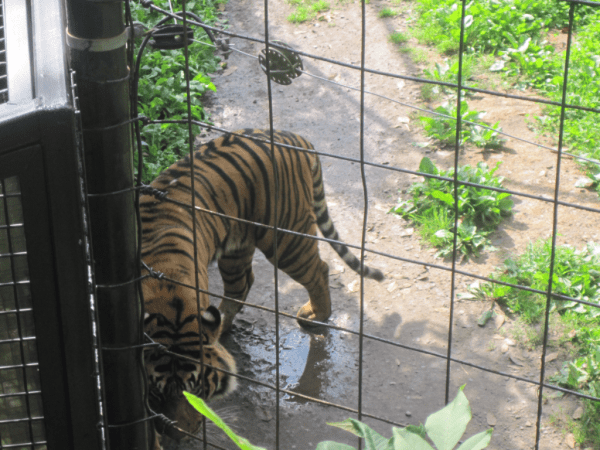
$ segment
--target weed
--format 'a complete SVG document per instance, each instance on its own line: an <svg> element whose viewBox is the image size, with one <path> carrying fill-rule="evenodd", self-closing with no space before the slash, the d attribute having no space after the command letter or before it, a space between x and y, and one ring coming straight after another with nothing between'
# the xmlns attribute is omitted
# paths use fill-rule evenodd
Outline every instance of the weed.
<svg viewBox="0 0 600 450"><path fill-rule="evenodd" d="M466 54L473 55L482 62L493 56L495 61L486 65L491 72L502 73L512 84L512 88L523 89L534 88L554 101L561 101L565 54L564 50L556 50L546 39L551 29L561 29L568 26L568 5L550 0L483 0L479 2L470 2L466 5L464 47ZM600 10L585 6L575 9L575 30L570 61L568 98L567 103L595 108L600 104L600 86L596 81L600 75ZM456 0L417 0L416 12L419 16L411 34L422 43L433 46L442 54L454 54L459 50L462 4ZM567 109L564 127L564 143L572 153L600 161L600 124L597 113ZM556 107L545 107L543 120L539 120L538 127L541 132L557 133L562 110ZM584 167L591 179L591 186L600 193L600 182L593 177L600 176L600 164L583 162ZM431 101L437 94L434 88L428 86L422 93L424 100Z"/></svg>
<svg viewBox="0 0 600 450"><path fill-rule="evenodd" d="M406 46L399 48L400 52L408 54L411 58L414 63L421 64L426 63L429 59L429 55L425 50L417 48L407 47Z"/></svg>
<svg viewBox="0 0 600 450"><path fill-rule="evenodd" d="M287 17L287 20L293 23L301 23L315 18L319 12L323 12L330 9L330 3L324 0L289 0L290 3L296 7L295 11Z"/></svg>
<svg viewBox="0 0 600 450"><path fill-rule="evenodd" d="M394 31L388 38L390 42L397 44L401 44L406 42L410 39L409 38L406 34L398 31Z"/></svg>
<svg viewBox="0 0 600 450"><path fill-rule="evenodd" d="M471 409L467 398L463 392L464 384L455 398L442 409L428 416L424 425L415 426L411 425L404 428L393 428L393 437L389 439L384 438L367 425L355 419L347 419L341 422L327 424L349 432L363 439L366 450L390 449L406 449L435 450L428 442L434 443L436 449L452 450L458 444L472 417ZM218 415L207 406L203 400L187 392L183 392L187 399L193 407L225 432L241 450L265 450L251 444L248 440L237 435L230 429ZM488 429L467 439L461 444L460 449L482 449L488 446L494 429ZM330 441L324 441L317 445L316 450L355 450L351 446Z"/></svg>
<svg viewBox="0 0 600 450"><path fill-rule="evenodd" d="M572 360L564 362L559 372L551 376L550 380L560 385L593 396L600 396L600 308L554 297L550 302L550 329L553 335L559 335L557 346L569 349ZM600 244L590 242L581 251L569 246L557 246L555 250L554 271L552 279L552 292L594 304L600 304ZM547 300L547 296L508 286L491 283L483 283L471 291L482 298L493 298L519 316L512 334L520 343L531 348L541 344L541 333ZM551 240L532 243L522 255L508 259L491 275L493 279L546 292L550 281L549 272L551 253ZM568 424L580 442L591 443L595 449L600 445L600 404L584 400L584 415L580 421Z"/></svg>
<svg viewBox="0 0 600 450"><path fill-rule="evenodd" d="M412 197L408 200L401 200L390 212L400 215L413 221L418 225L421 236L440 249L436 256L446 257L452 254L455 228L455 213L454 182L426 177L423 183L414 183L407 192ZM478 255L481 250L492 248L488 236L506 216L511 213L513 203L509 194L478 187L458 184L457 188L458 206L457 249L463 256ZM494 169L489 169L486 163L480 162L474 168L467 166L459 167L457 177L459 182L468 182L491 187L502 188L503 177L495 177L494 174L501 164L499 161ZM441 172L430 159L425 157L421 162L418 170L422 173L450 178L454 178L454 168Z"/></svg>
<svg viewBox="0 0 600 450"><path fill-rule="evenodd" d="M458 76L459 62L456 56L446 62L438 63L434 63L434 66L423 71L423 75L430 80L434 81L457 84L458 80ZM441 85L423 84L421 88L423 95L431 99L438 97L439 93L449 95L452 99L456 94L456 88ZM473 55L465 55L462 62L462 80L464 85L466 80L471 77L475 69L474 67L476 60Z"/></svg>
<svg viewBox="0 0 600 450"><path fill-rule="evenodd" d="M182 51L176 50L156 50L146 49L141 67L138 90L139 98L138 112L151 120L169 119L180 120L187 118L186 87L184 75L185 59ZM144 159L144 170L142 181L148 183L188 151L188 127L177 124L152 124L142 128L142 139ZM195 29L196 41L190 44L189 68L193 78L190 82L192 120L206 121L208 117L201 104L201 96L209 90L216 91L215 86L206 74L217 71L219 59L214 56L214 50L202 43L209 39L202 30ZM196 2L192 1L187 3L187 9L197 14L210 24L216 22L215 9L217 2ZM164 16L151 11L131 2L133 19L144 23L149 29ZM157 0L157 6L168 9L168 0ZM194 125L192 132L198 135L200 128ZM179 1L175 1L172 6L177 10ZM137 163L137 153L135 157Z"/></svg>
<svg viewBox="0 0 600 450"><path fill-rule="evenodd" d="M398 13L398 12L390 8L384 8L379 12L378 16L381 18L385 18L394 17L399 14Z"/></svg>
<svg viewBox="0 0 600 450"><path fill-rule="evenodd" d="M460 134L460 144L469 142L479 147L495 148L501 146L503 142L498 133L501 129L497 122L491 126L480 120L486 113L470 110L466 101L461 101L461 119L472 123L462 123ZM434 111L454 118L435 116L420 116L419 118L427 135L436 139L447 145L454 144L456 136L456 120L457 114L455 102L446 101Z"/></svg>

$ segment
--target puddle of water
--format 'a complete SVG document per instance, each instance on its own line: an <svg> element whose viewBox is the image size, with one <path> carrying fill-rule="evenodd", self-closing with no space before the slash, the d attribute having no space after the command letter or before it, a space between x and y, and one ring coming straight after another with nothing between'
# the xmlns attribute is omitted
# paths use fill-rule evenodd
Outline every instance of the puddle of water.
<svg viewBox="0 0 600 450"><path fill-rule="evenodd" d="M282 388L308 396L329 401L333 401L348 393L348 389L353 389L357 372L357 341L355 337L341 331L324 328L310 332L301 328L295 323L284 321L280 325L280 339L279 356L281 384ZM240 348L240 352L249 357L242 368L251 373L253 378L275 384L275 342L271 339L264 339L262 336L275 334L264 332L260 328L254 329L249 337L245 332L235 339ZM297 404L307 402L303 398L283 393L281 398L285 403ZM337 325L348 326L346 316L339 316L332 321ZM256 391L265 389L257 386Z"/></svg>

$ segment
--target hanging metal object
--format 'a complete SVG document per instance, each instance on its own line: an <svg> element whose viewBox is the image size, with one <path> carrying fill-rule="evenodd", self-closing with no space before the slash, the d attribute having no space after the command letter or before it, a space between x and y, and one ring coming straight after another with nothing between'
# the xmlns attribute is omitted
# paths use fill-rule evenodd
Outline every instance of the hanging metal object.
<svg viewBox="0 0 600 450"><path fill-rule="evenodd" d="M184 47L184 27L180 24L172 24L168 25L162 25L157 27L150 32L153 39L150 44L153 48L160 49L180 49ZM188 27L187 31L188 43L194 38L194 32L193 28Z"/></svg>
<svg viewBox="0 0 600 450"><path fill-rule="evenodd" d="M269 47L269 72L272 80L279 84L286 85L291 84L293 79L298 77L302 74L303 66L300 56L293 51L292 47L281 41L273 41L271 42L286 49ZM267 73L266 51L264 48L258 58L260 66L265 73Z"/></svg>

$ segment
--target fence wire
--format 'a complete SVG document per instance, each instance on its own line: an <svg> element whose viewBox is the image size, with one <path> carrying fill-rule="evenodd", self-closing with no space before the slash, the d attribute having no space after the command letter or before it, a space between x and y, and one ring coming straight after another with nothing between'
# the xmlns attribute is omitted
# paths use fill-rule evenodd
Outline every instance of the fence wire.
<svg viewBox="0 0 600 450"><path fill-rule="evenodd" d="M445 402L449 402L451 362L538 386L538 398L535 449L539 449L542 412L542 396L544 387L598 402L600 398L588 395L545 382L546 360L550 306L552 301L567 301L598 308L600 305L553 292L553 279L559 206L600 214L600 208L559 200L560 167L563 156L567 156L600 165L598 161L565 152L563 148L563 133L566 109L578 109L600 114L600 109L567 104L567 95L569 62L574 25L574 11L577 5L599 6L598 2L563 0L570 4L568 35L561 102L502 93L463 85L464 28L466 12L466 0L462 0L461 25L458 77L456 84L369 69L365 64L366 44L366 20L365 1L361 2L361 54L359 66L295 50L296 55L330 63L360 72L360 86L347 86L301 70L302 74L360 92L360 116L359 159L352 158L276 143L285 147L360 164L363 198L363 219L360 245L343 244L360 251L361 270L367 253L391 259L447 272L451 274L447 350L444 354L386 339L364 332L365 307L364 276L360 276L360 313L358 330L327 323L318 325L357 336L359 344L358 375L358 408L352 408L288 390L280 386L279 362L280 334L280 317L297 319L292 315L280 310L276 250L274 270L274 308L245 302L199 288L197 256L195 252L196 285L189 285L170 278L146 266L147 275L141 275L141 267L137 277L128 282L141 284L142 280L151 277L168 281L195 290L198 311L200 311L200 293L209 294L212 298L223 299L273 314L275 318L275 383L271 384L235 373L228 374L273 390L276 397L275 440L276 448L280 448L280 395L287 394L357 415L359 420L366 417L397 426L407 425L363 411L363 361L364 341L369 340L435 357L446 362ZM505 282L466 271L458 268L457 232L454 236L452 264L433 264L367 248L366 239L369 198L365 170L369 166L385 170L447 181L454 185L455 230L458 226L458 187L462 185L477 187L546 202L553 205L551 260L548 285L545 291ZM558 146L554 148L504 133L508 137L557 153L557 166L553 199L524 192L467 182L458 179L459 151L461 147L460 132L464 123L484 127L480 124L462 120L460 113L461 97L469 92L473 92L560 107L561 111ZM457 274L490 283L511 287L546 296L546 306L539 379L535 379L519 376L472 363L452 356ZM373 95L425 113L439 116L456 121L456 129L453 179L367 161L364 153L365 95ZM135 62L133 53L133 32L130 39L130 67L134 68L132 79L132 132L137 145L138 161L137 186L131 189L94 196L121 195L135 190L137 206L140 194L152 195L160 201L172 202L192 212L201 212L275 231L274 249L277 249L277 236L286 233L331 243L343 243L333 240L300 233L228 216L197 206L193 195L190 205L169 198L167 193L142 184L143 156L140 128L152 124L179 123L188 127L188 154L193 161L194 145L193 126L229 133L233 131L191 119L190 74L186 63L187 120L151 120L139 115L137 91L141 60L149 38L150 31L140 46ZM141 5L165 15L154 29L171 20L181 22L185 31L189 27L198 27L205 30L211 42L206 44L222 51L233 51L252 58L256 58L237 49L221 36L251 41L265 46L270 140L261 142L275 146L273 124L273 105L269 53L269 48L289 49L269 40L269 0L264 0L264 39L244 35L204 24L199 18L186 10L186 1L182 0L182 11L176 12L163 10L148 0L140 0ZM453 117L383 96L365 89L365 74L374 74L421 83L440 85L457 90L457 116ZM167 354L215 369L203 361L173 353L147 337L146 348L159 348ZM149 409L149 416L139 420L160 420L172 427L177 425ZM203 442L203 447L223 448L208 441L204 425L201 437L191 436ZM184 30L183 37L183 51L187 63L190 40ZM141 220L138 207L138 253L141 261ZM140 346L122 348L101 348L112 351L129 351ZM95 289L112 289L120 285L96 285ZM194 247L197 246L196 221L193 221ZM128 20L132 24L127 1L125 1ZM194 184L193 164L191 178Z"/></svg>

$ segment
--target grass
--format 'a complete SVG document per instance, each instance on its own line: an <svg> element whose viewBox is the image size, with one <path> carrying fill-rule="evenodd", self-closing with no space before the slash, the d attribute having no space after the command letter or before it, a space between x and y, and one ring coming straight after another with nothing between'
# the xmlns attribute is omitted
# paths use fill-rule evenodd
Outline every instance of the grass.
<svg viewBox="0 0 600 450"><path fill-rule="evenodd" d="M415 48L404 46L398 50L403 53L408 54L414 63L421 64L426 63L429 59L429 54L424 50L419 48Z"/></svg>
<svg viewBox="0 0 600 450"><path fill-rule="evenodd" d="M378 16L381 18L385 18L394 17L398 15L398 12L390 8L388 8L386 7L379 11Z"/></svg>
<svg viewBox="0 0 600 450"><path fill-rule="evenodd" d="M185 62L182 50L155 50L147 48L142 61L138 91L139 95L139 114L153 120L169 119L180 120L187 119L187 103L184 73ZM172 124L149 124L142 129L144 164L143 183L149 183L161 172L188 152L188 125ZM208 117L202 105L202 97L206 92L217 90L207 74L218 70L219 59L214 55L214 50L200 42L195 42L190 45L189 66L192 79L190 83L192 120L207 121ZM216 8L219 1L187 1L187 9L196 14L206 23L211 24L217 23ZM150 29L164 16L141 7L138 3L131 2L133 19L142 23ZM210 42L204 32L195 28L195 39L205 42ZM154 0L155 4L164 9L169 9L168 0ZM180 0L173 0L173 7L175 11L179 10ZM200 128L195 125L191 128L194 135L199 134Z"/></svg>
<svg viewBox="0 0 600 450"><path fill-rule="evenodd" d="M554 299L550 303L551 320L550 329L559 334L557 346L562 349L570 349L569 361L564 362L560 371L550 377L551 382L593 396L600 396L600 309L577 302ZM594 304L600 304L600 244L591 242L581 250L568 246L556 246L554 272L552 279L553 292ZM485 282L471 292L482 299L493 299L518 317L515 328L515 339L530 349L539 346L542 342L541 330L543 326L547 301L547 296L508 286ZM508 283L544 291L548 289L551 252L551 241L547 240L531 244L522 255L507 259L490 277ZM569 425L580 443L591 444L593 448L600 448L600 404L585 400L583 418Z"/></svg>
<svg viewBox="0 0 600 450"><path fill-rule="evenodd" d="M561 101L565 54L564 49L555 49L548 41L548 37L568 25L568 4L551 0L484 0L467 4L465 23L465 54L486 62L485 66L489 73L501 74L514 89L535 89L538 93L554 101ZM593 108L600 107L600 85L596 82L600 76L600 9L581 5L575 9L575 29L569 73L568 103ZM415 9L418 16L410 33L421 43L435 48L440 54L455 55L459 49L461 3L456 0L415 0ZM574 110L567 110L564 132L564 144L572 153L600 161L600 123L597 113ZM560 108L548 106L537 122L537 130L556 135L560 118ZM589 186L594 187L600 194L600 164L582 162L583 169L589 175ZM422 97L428 102L437 94L426 87Z"/></svg>
<svg viewBox="0 0 600 450"><path fill-rule="evenodd" d="M330 5L326 0L289 0L289 3L295 7L295 11L287 17L287 20L293 23L300 23L314 19L318 13L326 11L330 9Z"/></svg>
<svg viewBox="0 0 600 450"><path fill-rule="evenodd" d="M491 126L481 120L486 113L470 110L467 102L462 100L460 114L463 121L467 121L472 123L462 123L460 133L460 145L469 142L479 147L492 148L496 148L501 146L503 141L498 133L501 129L497 122ZM438 140L445 145L453 145L456 138L456 122L457 110L455 101L448 101L436 108L434 111L454 118L452 119L446 117L425 115L418 116L421 122L427 135ZM481 124L481 126L475 124Z"/></svg>
<svg viewBox="0 0 600 450"><path fill-rule="evenodd" d="M394 31L394 32L390 34L389 38L388 38L390 42L397 44L401 44L406 42L410 39L409 38L405 33L398 31Z"/></svg>
<svg viewBox="0 0 600 450"><path fill-rule="evenodd" d="M455 231L455 214L454 183L436 178L425 177L424 182L413 184L406 193L411 197L407 200L400 199L397 205L390 211L416 223L421 237L439 249L437 256L443 257L452 256L455 232L457 231L457 251L465 257L478 254L485 249L491 249L491 242L488 237L505 217L511 213L513 203L509 194L461 184L457 188L459 225ZM502 187L503 178L494 176L500 162L492 170L484 163L480 163L475 167L465 166L459 167L457 177L459 181L464 181L498 188ZM419 171L426 174L454 178L454 168L444 171L439 169L426 157L420 162Z"/></svg>

